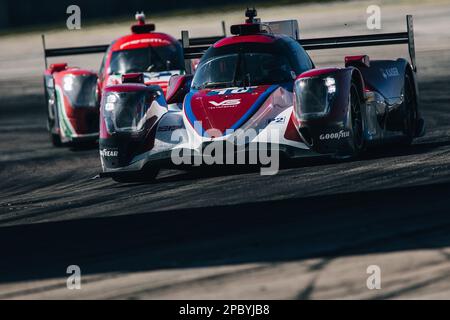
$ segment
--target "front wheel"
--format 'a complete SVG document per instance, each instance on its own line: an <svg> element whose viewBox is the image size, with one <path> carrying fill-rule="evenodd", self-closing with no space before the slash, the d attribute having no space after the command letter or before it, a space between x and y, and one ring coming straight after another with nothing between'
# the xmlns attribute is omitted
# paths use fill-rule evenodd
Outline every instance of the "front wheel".
<svg viewBox="0 0 450 320"><path fill-rule="evenodd" d="M364 151L365 147L364 132L362 111L362 104L358 90L356 84L352 81L349 98L349 107L350 123L351 127L350 129L352 137L351 146L352 151L350 157L354 158L360 155Z"/></svg>
<svg viewBox="0 0 450 320"><path fill-rule="evenodd" d="M54 147L61 147L62 145L61 138L59 134L50 133L50 138L51 142Z"/></svg>
<svg viewBox="0 0 450 320"><path fill-rule="evenodd" d="M47 125L49 132L50 141L54 147L62 147L62 142L61 137L59 133L55 133L55 131L58 132L59 127L59 123L58 119L59 117L57 113L58 111L56 105L57 107L57 101L55 96L55 100L53 105L48 104L48 116ZM53 119L51 118L50 113L50 109L54 110L53 111Z"/></svg>

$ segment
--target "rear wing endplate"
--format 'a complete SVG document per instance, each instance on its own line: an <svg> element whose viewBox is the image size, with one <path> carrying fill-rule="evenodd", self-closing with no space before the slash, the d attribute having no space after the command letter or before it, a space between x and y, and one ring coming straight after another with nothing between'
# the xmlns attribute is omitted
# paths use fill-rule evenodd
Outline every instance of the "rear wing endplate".
<svg viewBox="0 0 450 320"><path fill-rule="evenodd" d="M417 69L416 62L414 38L413 19L413 15L406 15L407 32L373 34L367 35L361 35L337 37L318 38L310 39L303 39L297 40L305 50L315 50L332 49L356 47L377 46L407 44L412 67L416 71ZM189 35L188 31L182 31L182 42L184 50L185 59L191 59L200 58L209 47L222 38L223 37L211 37L209 43L205 37L203 41L196 41L193 39L189 39Z"/></svg>

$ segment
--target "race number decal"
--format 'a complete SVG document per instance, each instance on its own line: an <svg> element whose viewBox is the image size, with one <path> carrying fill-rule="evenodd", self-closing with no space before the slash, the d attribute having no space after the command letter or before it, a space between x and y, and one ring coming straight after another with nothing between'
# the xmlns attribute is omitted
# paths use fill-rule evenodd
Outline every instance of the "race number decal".
<svg viewBox="0 0 450 320"><path fill-rule="evenodd" d="M223 95L242 94L248 93L252 93L256 87L248 87L244 88L230 88L219 90L215 90L211 91L207 94L208 96Z"/></svg>

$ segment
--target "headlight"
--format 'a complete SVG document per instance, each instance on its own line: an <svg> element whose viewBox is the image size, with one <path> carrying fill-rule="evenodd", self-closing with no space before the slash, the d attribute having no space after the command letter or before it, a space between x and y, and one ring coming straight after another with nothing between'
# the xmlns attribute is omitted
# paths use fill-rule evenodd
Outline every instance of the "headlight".
<svg viewBox="0 0 450 320"><path fill-rule="evenodd" d="M150 106L151 102L148 100L146 91L139 91L135 92L111 92L106 94L103 98L102 104L103 106L103 116L105 120L107 130L111 134L115 132L138 132L144 130L144 125L147 119L147 111Z"/></svg>
<svg viewBox="0 0 450 320"><path fill-rule="evenodd" d="M114 111L115 105L118 100L118 98L115 93L111 93L106 97L105 110L106 111L110 112Z"/></svg>
<svg viewBox="0 0 450 320"><path fill-rule="evenodd" d="M336 91L336 83L335 79L331 77L327 77L326 79L325 77L325 85L326 85L328 89L328 93L331 94L335 93Z"/></svg>
<svg viewBox="0 0 450 320"><path fill-rule="evenodd" d="M296 104L295 111L296 109L296 115L301 119L308 119L321 117L329 113L331 102L337 90L335 78L329 76L327 77L319 77L305 78L297 80L295 84Z"/></svg>

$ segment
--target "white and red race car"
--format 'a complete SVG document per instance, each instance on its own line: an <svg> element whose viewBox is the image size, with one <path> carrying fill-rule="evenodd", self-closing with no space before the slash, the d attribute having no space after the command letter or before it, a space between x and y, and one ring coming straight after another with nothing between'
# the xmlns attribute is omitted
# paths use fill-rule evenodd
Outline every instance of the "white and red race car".
<svg viewBox="0 0 450 320"><path fill-rule="evenodd" d="M160 168L165 165L232 164L240 163L268 165L263 161L270 154L280 154L289 158L319 156L325 155L340 158L356 157L370 145L393 141L410 144L414 138L423 134L425 125L418 108L418 92L415 75L415 61L412 16L407 17L407 32L318 39L298 39L298 26L296 20L272 23L260 23L254 9L246 12L246 23L230 27L233 36L219 39L207 45L189 46L189 39L183 39L185 59L202 58L194 75L171 76L166 95L160 87L147 84L141 72L123 75L121 84L106 87L102 96L100 123L100 154L103 171L102 175L123 182L155 178ZM345 66L317 69L307 52L307 50L408 43L411 63L404 59L390 60L370 60L366 54L342 58ZM272 174L278 170L270 165L265 174ZM178 109L168 107L177 104Z"/></svg>

